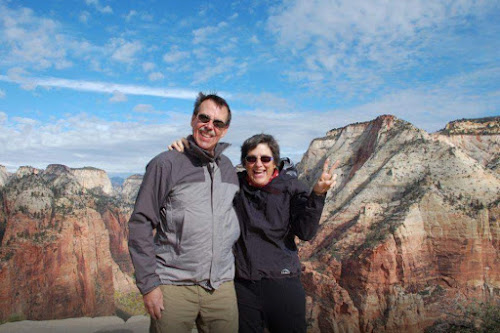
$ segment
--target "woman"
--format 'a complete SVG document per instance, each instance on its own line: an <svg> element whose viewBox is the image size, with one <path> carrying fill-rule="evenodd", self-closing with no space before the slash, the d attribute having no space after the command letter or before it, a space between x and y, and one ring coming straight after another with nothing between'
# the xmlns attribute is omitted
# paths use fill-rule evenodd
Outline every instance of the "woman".
<svg viewBox="0 0 500 333"><path fill-rule="evenodd" d="M325 161L322 174L310 195L306 186L293 175L289 175L286 170L279 170L277 164L280 160L279 145L271 135L259 134L251 137L244 142L241 149L241 162L245 170L238 173L240 189L234 200L234 206L240 220L241 236L235 245L236 271L235 283L239 312L239 332L263 332L266 326L270 333L281 332L306 332L305 307L305 293L300 280L301 269L295 241L295 235L302 240L310 240L316 233L323 208L326 192L335 185L336 177L333 173L337 163L328 170L328 160ZM172 145L180 150L178 141Z"/></svg>
<svg viewBox="0 0 500 333"><path fill-rule="evenodd" d="M239 332L262 332L265 326L271 332L306 332L305 309L305 294L300 281L300 273L301 269L295 241L295 235L302 240L310 240L316 233L321 215L326 193L335 183L334 166L327 173L328 161L324 164L323 173L310 194L306 186L295 177L286 174L286 170L278 170L277 161L280 161L279 145L271 135L259 134L251 137L244 142L241 149L241 162L246 170L239 173L240 191L235 197L234 204L240 221L241 235L235 246L236 269L235 285L239 309Z"/></svg>

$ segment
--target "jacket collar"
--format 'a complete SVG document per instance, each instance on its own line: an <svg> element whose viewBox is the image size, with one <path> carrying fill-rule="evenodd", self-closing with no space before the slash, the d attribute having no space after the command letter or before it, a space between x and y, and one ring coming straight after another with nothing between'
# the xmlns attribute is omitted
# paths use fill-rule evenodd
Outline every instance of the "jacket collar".
<svg viewBox="0 0 500 333"><path fill-rule="evenodd" d="M197 158L203 163L214 162L220 159L220 157L225 149L231 145L229 143L219 142L216 146L214 150L214 155L210 154L207 150L200 148L195 141L192 135L188 135L187 139L189 143L190 147L187 151L188 153Z"/></svg>

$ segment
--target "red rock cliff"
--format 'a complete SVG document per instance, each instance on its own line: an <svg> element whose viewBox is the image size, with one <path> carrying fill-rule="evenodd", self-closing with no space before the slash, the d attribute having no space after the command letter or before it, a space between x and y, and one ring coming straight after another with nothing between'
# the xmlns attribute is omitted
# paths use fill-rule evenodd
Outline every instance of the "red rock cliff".
<svg viewBox="0 0 500 333"><path fill-rule="evenodd" d="M131 207L121 206L113 202L113 198L105 195L100 191L93 192L83 187L68 167L52 165L43 172L24 173L11 180L1 189L0 214L0 221L3 231L0 235L2 244L0 255L0 320L5 320L14 315L21 315L27 318L36 320L88 316L110 315L115 313L115 292L136 292L132 279L132 269L126 245L126 223Z"/></svg>
<svg viewBox="0 0 500 333"><path fill-rule="evenodd" d="M326 157L341 162L338 171L338 186L327 198L320 229L313 242L302 245L300 252L304 263L303 280L308 296L309 321L312 332L421 332L438 319L455 310L455 300L483 300L500 298L500 233L498 217L500 212L500 177L488 161L494 160L498 151L484 147L480 154L474 154L450 143L452 139L442 140L417 129L410 124L391 116L383 116L372 121L330 131L327 136L313 141L300 164L301 178L311 184L319 174L321 165ZM495 134L488 133L490 142L496 142Z"/></svg>

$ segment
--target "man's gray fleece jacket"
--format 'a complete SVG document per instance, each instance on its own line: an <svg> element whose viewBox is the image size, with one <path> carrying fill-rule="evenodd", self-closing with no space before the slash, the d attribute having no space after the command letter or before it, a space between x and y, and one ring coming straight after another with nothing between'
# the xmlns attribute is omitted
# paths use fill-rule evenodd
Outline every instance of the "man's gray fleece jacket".
<svg viewBox="0 0 500 333"><path fill-rule="evenodd" d="M161 284L184 285L200 285L208 289L217 289L223 282L233 280L235 270L232 248L240 233L239 224L233 206L234 195L239 190L238 179L231 161L221 153L229 144L219 143L215 150L215 157L212 157L196 145L190 136L190 148L184 153L169 151L161 153L148 163L141 187L129 223L129 249L135 270L137 286L142 294L146 294Z"/></svg>

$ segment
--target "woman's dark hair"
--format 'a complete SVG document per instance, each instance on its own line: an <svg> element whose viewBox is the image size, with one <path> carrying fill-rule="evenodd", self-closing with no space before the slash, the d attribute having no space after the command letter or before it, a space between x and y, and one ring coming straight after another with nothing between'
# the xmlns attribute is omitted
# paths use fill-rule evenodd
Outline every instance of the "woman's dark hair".
<svg viewBox="0 0 500 333"><path fill-rule="evenodd" d="M199 108L203 101L208 100L212 100L218 107L223 108L221 107L226 107L228 111L228 117L226 123L227 127L228 126L230 125L231 117L231 111L229 106L225 99L221 97L214 93L206 95L201 92L199 92L194 104L194 107L193 116L195 116L199 113Z"/></svg>
<svg viewBox="0 0 500 333"><path fill-rule="evenodd" d="M279 146L277 142L272 135L265 134L257 134L245 140L241 148L241 163L244 167L245 163L245 157L247 156L248 152L256 148L260 144L267 144L271 151L273 156L274 163L279 167L280 159L280 151Z"/></svg>

